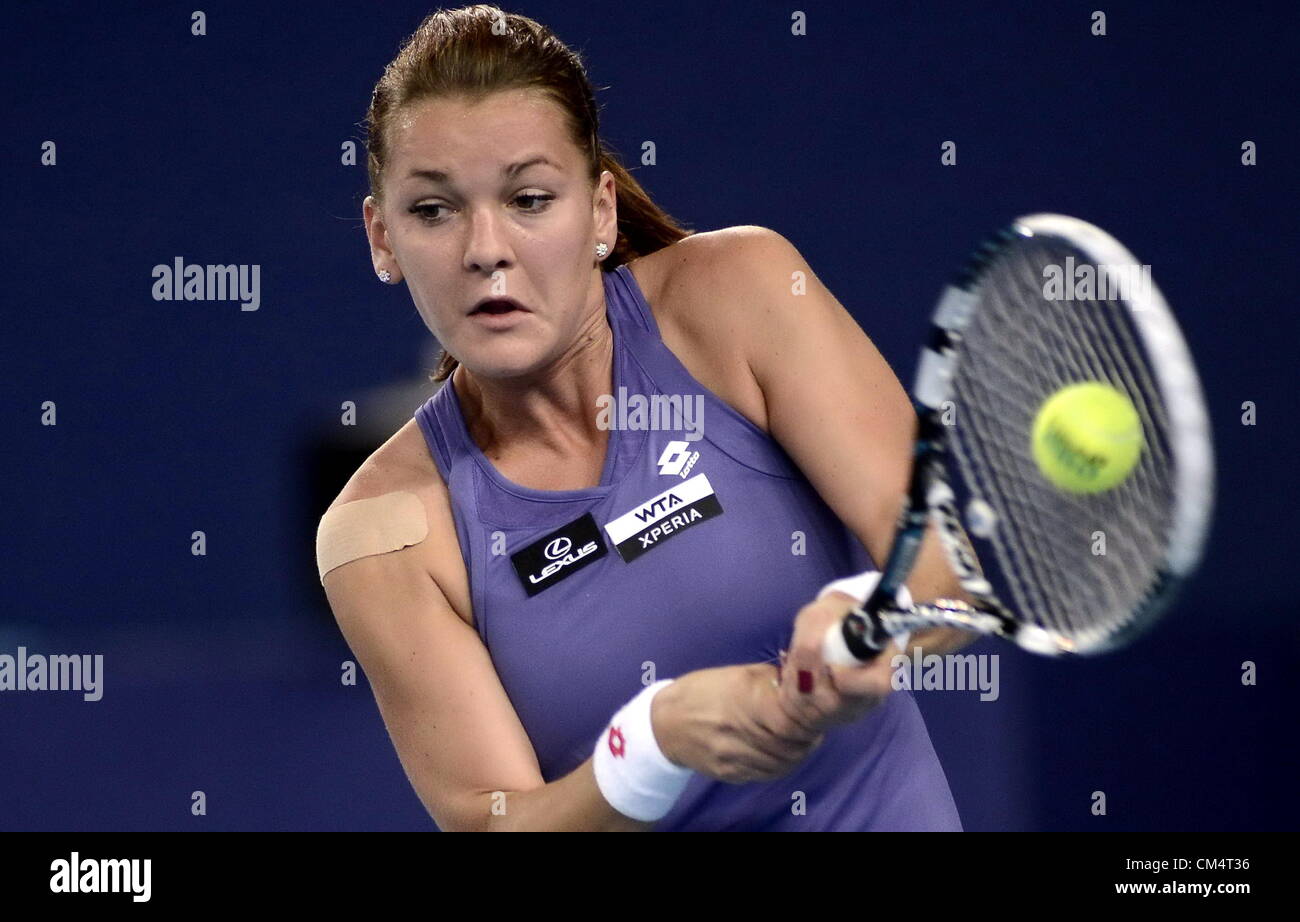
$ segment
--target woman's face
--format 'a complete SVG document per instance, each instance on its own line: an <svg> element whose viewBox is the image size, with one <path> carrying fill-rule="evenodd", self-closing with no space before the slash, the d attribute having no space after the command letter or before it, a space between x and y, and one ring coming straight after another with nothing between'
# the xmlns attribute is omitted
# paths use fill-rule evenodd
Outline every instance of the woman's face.
<svg viewBox="0 0 1300 922"><path fill-rule="evenodd" d="M439 342L476 376L507 377L526 375L551 363L574 344L601 296L594 252L596 241L614 244L615 192L612 174L603 173L595 191L590 187L582 154L567 136L560 109L539 91L515 89L472 102L457 98L417 103L398 113L389 131L390 158L385 170L382 211L367 197L365 219L376 267L389 269L395 281L404 277L421 317ZM472 313L482 298L512 298L526 309L505 315Z"/></svg>

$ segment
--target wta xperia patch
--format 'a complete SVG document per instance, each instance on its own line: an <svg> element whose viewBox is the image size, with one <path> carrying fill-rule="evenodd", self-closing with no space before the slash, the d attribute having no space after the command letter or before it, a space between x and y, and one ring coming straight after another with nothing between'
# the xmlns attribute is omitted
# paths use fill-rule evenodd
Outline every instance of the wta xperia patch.
<svg viewBox="0 0 1300 922"><path fill-rule="evenodd" d="M593 517L589 512L578 519L550 533L511 556L511 561L529 597L534 596L593 562L607 555L607 551Z"/></svg>
<svg viewBox="0 0 1300 922"><path fill-rule="evenodd" d="M629 562L644 554L665 540L701 522L721 514L723 510L705 474L700 473L640 504L636 508L606 524L604 528L622 558Z"/></svg>

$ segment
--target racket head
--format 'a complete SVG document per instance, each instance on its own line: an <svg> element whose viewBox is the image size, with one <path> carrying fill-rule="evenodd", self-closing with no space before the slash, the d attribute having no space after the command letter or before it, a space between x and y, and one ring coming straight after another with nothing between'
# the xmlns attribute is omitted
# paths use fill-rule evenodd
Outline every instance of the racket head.
<svg viewBox="0 0 1300 922"><path fill-rule="evenodd" d="M1199 562L1211 515L1214 477L1209 424L1195 367L1167 303L1143 266L1113 237L1089 223L1059 214L1023 216L985 241L942 294L933 316L930 343L922 352L913 393L920 415L943 423L943 458L931 479L951 487L951 506L929 511L938 526L953 518L984 569L963 584L987 590L971 594L1010 613L1018 628L1006 634L1032 652L1094 654L1126 645L1151 627ZM1041 405L1063 386L1100 380L1124 392L1137 408L1145 444L1129 478L1109 490L1090 494L1067 493L1050 483L1034 463L1031 444L1033 422ZM944 540L954 570L961 576L959 540ZM1055 276L1069 283L1062 298L1049 284ZM1091 290L1079 281L1091 274Z"/></svg>

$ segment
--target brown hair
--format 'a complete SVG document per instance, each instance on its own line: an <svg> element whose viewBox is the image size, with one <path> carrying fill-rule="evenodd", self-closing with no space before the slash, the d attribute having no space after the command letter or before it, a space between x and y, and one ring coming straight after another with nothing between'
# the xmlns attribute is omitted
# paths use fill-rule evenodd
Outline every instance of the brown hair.
<svg viewBox="0 0 1300 922"><path fill-rule="evenodd" d="M602 263L602 271L611 271L634 258L654 252L692 233L660 209L599 137L597 105L581 58L544 26L526 16L506 13L493 5L479 4L452 10L439 10L427 16L403 45L374 88L366 120L370 193L380 202L384 167L388 159L387 129L398 110L419 101L455 96L480 99L494 92L523 88L540 89L564 111L571 138L587 160L589 180L593 187L604 169L615 178L617 207L617 237L613 250ZM443 349L432 379L441 382L450 376L459 362Z"/></svg>

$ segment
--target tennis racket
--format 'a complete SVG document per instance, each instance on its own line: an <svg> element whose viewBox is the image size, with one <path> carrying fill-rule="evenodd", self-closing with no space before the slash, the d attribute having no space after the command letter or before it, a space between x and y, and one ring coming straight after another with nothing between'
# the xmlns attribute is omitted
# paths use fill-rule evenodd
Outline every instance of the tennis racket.
<svg viewBox="0 0 1300 922"><path fill-rule="evenodd" d="M1094 654L1121 646L1138 636L1160 616L1199 561L1211 513L1214 475L1210 431L1196 371L1179 329L1150 275L1119 242L1092 224L1062 215L1040 214L1022 217L984 242L939 297L911 393L918 420L912 470L893 544L873 592L826 635L825 661L849 666L875 657L895 634L946 625L1002 637L1038 654ZM1097 381L1121 391L1137 411L1143 443L1134 468L1118 485L1096 492L1068 492L1049 481L1035 459L1031 441L1040 409L1062 387ZM974 604L945 599L914 605L900 604L899 591L913 567L929 522L933 522L952 569Z"/></svg>

